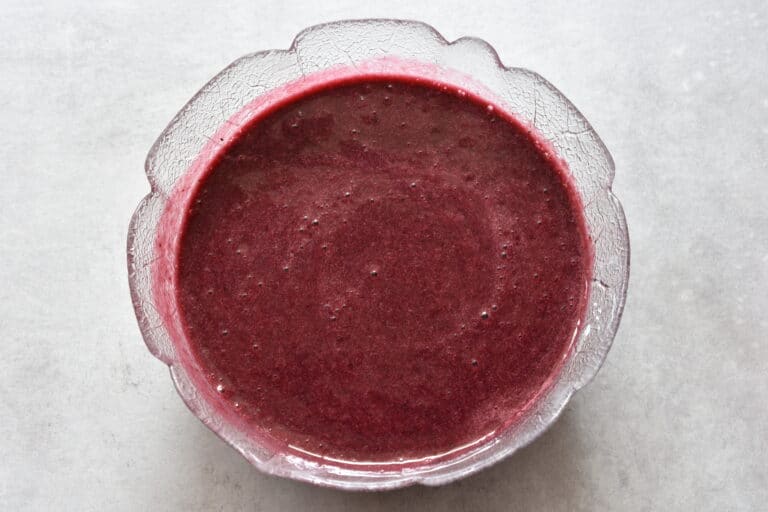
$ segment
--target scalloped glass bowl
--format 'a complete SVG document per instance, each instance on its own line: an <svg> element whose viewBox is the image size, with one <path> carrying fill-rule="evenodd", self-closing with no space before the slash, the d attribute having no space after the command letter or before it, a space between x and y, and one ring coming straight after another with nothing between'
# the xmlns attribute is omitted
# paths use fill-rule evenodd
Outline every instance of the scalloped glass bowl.
<svg viewBox="0 0 768 512"><path fill-rule="evenodd" d="M240 58L216 76L177 114L151 149L146 162L146 173L153 189L134 213L128 235L128 262L131 293L140 328L150 352L170 366L172 378L184 402L210 428L263 472L338 488L372 490L393 488L414 484L439 485L469 475L504 458L531 441L553 423L574 392L584 386L595 375L607 355L617 329L625 300L629 267L629 245L627 229L621 206L610 190L615 169L610 154L585 118L561 93L539 75L524 69L503 67L494 49L482 40L466 37L450 43L431 27L418 22L394 20L339 21L302 30L290 49L259 52ZM317 459L279 448L266 438L250 436L245 424L222 404L202 378L202 371L190 354L173 301L175 244L180 230L184 194L220 141L227 140L247 118L274 100L275 91L306 87L324 81L330 72L334 77L376 73L425 76L463 89L488 101L535 129L567 164L581 198L594 252L594 266L586 314L574 348L559 374L518 422L479 445L414 466L390 463L359 465Z"/></svg>

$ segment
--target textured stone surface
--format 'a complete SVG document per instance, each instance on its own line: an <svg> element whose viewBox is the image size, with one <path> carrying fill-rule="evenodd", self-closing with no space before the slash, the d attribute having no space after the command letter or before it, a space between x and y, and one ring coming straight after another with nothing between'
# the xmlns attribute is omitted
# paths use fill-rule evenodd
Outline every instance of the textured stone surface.
<svg viewBox="0 0 768 512"><path fill-rule="evenodd" d="M768 5L763 2L649 2L637 7L556 2L544 7L505 2L445 2L426 6L395 0L373 6L352 2L229 2L227 9L204 2L104 2L94 6L63 2L35 7L14 1L4 4L0 25L0 268L0 507L4 510L542 510L746 510L762 508L768 499L768 291L768 91ZM260 475L188 413L169 382L166 368L143 347L130 304L125 267L125 236L131 211L148 188L142 168L146 152L167 121L202 84L231 61L248 51L286 46L301 28L322 21L375 16L417 18L432 24L450 39L473 34L493 43L506 64L534 69L562 90L592 122L617 161L615 191L625 206L632 242L632 273L625 317L608 361L594 382L576 395L559 422L528 448L487 471L437 490L419 487L381 494L350 494Z"/></svg>

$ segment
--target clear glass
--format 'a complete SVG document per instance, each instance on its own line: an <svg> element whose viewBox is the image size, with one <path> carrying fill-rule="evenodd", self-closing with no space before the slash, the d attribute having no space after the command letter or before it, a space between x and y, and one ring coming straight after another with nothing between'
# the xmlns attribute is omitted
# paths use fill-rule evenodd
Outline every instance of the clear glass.
<svg viewBox="0 0 768 512"><path fill-rule="evenodd" d="M589 123L562 93L533 71L503 66L493 48L477 38L462 38L449 44L434 28L418 22L394 20L339 21L302 30L288 50L272 50L250 54L234 62L203 87L172 120L152 148L145 163L152 192L142 200L130 224L128 239L128 262L131 293L141 332L151 353L169 365L174 383L187 406L210 428L263 472L337 488L373 490L394 488L414 484L439 485L467 476L504 458L531 441L553 423L574 392L591 380L602 364L615 336L625 300L629 268L629 241L623 210L611 190L614 173L613 159ZM582 201L594 252L594 267L586 314L574 348L557 376L520 421L477 446L415 466L389 463L358 465L314 458L276 448L266 438L250 436L236 415L224 408L201 377L202 373L189 351L174 304L174 249L184 209L176 199L183 198L208 155L242 124L246 106L273 101L271 93L292 83L299 87L322 82L329 69L336 75L388 73L428 75L431 79L459 87L492 103L539 132L568 167Z"/></svg>

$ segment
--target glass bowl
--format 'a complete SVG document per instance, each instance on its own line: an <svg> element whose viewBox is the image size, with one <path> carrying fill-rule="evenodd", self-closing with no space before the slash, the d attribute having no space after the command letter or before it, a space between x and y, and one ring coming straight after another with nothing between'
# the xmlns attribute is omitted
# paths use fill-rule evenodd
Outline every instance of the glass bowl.
<svg viewBox="0 0 768 512"><path fill-rule="evenodd" d="M302 30L289 49L258 52L241 57L216 76L181 109L152 147L144 166L151 188L132 218L128 236L128 263L131 294L140 329L151 353L168 365L180 396L196 416L258 468L267 473L337 488L367 490L389 489L414 484L439 485L467 476L504 458L534 439L553 423L574 392L592 379L604 360L615 336L625 300L629 267L629 240L622 208L611 191L615 165L603 143L581 113L556 88L531 70L504 67L493 48L482 40L466 37L449 43L434 28L419 22L395 20L338 21ZM202 376L203 372L191 355L174 300L175 251L188 192L210 157L237 132L238 127L289 91L298 91L337 77L358 75L393 74L425 77L466 91L507 112L537 132L566 164L581 198L594 254L593 269L586 313L573 350L559 371L521 419L489 439L452 454L414 463L356 463L326 459L279 447L267 437L249 436L243 421L225 405Z"/></svg>

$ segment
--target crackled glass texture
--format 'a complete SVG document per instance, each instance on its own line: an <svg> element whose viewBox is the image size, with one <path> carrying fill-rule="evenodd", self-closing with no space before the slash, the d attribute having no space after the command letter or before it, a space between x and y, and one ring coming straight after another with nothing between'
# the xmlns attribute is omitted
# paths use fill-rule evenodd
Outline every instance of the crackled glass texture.
<svg viewBox="0 0 768 512"><path fill-rule="evenodd" d="M615 166L603 143L581 113L553 86L531 70L503 67L494 49L482 40L466 37L450 43L427 24L394 20L342 21L313 27L300 32L290 49L258 52L239 59L216 76L177 114L151 149L146 162L146 173L153 189L136 210L129 229L128 262L132 298L142 333L150 352L170 366L173 381L186 404L207 425L258 468L272 474L345 489L387 489L413 484L439 485L476 472L523 447L553 423L575 390L585 385L596 374L608 352L617 329L625 299L629 266L629 241L621 206L610 190ZM395 72L399 62L415 63L431 70L433 77L488 99L540 133L566 163L582 201L594 253L592 279L584 321L575 347L555 381L522 419L492 439L458 456L414 467L391 464L356 466L339 462L310 460L297 453L283 452L247 435L245 426L222 414L194 377L196 365L186 352L179 318L171 311L158 307L157 260L166 260L166 268L174 268L171 251L158 251L156 244L171 195L177 192L202 150L233 129L233 119L246 105L280 87L334 69L346 69L350 74L386 69Z"/></svg>

